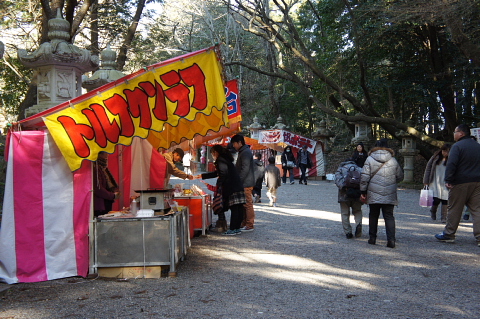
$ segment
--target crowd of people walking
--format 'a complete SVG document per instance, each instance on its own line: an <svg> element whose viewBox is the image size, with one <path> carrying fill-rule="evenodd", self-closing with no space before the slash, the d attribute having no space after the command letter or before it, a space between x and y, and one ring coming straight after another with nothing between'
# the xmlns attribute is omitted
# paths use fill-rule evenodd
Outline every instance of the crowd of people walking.
<svg viewBox="0 0 480 319"><path fill-rule="evenodd" d="M235 135L230 141L237 154L236 162L228 149L218 145L212 147L211 154L215 161L215 171L195 176L195 178L207 178L218 177L217 186L223 197L223 211L218 220L225 219L224 214L229 208L232 212L230 226L224 235L236 235L254 230L255 215L254 203L261 203L262 184L266 186L270 207L277 206L277 189L289 179L290 185L294 184L294 168L298 168L300 172L299 184L308 185L307 170L312 167L311 155L304 145L295 156L291 145L285 148L280 157L283 175L276 166L276 159L272 156L262 160L262 153L252 154L242 135ZM362 205L369 205L368 244L375 245L377 237L379 216L383 215L387 240L387 247L396 248L396 230L394 209L398 204L397 191L399 182L403 181L404 173L396 159L394 150L388 146L388 140L384 138L377 141L369 152L361 142L357 144L352 155L340 164L335 174L335 183L338 188L338 202L340 206L341 224L347 239L363 237L363 220ZM443 232L434 236L438 241L454 242L456 232L466 206L473 220L473 234L480 247L480 145L470 134L470 129L466 124L461 124L455 129L454 138L456 142L453 146L446 143L430 158L426 166L422 183L432 191L433 199L430 214L431 220L436 220L438 208L440 207L440 220L446 224ZM352 214L354 218L354 229L349 221ZM264 160L269 163L265 167Z"/></svg>

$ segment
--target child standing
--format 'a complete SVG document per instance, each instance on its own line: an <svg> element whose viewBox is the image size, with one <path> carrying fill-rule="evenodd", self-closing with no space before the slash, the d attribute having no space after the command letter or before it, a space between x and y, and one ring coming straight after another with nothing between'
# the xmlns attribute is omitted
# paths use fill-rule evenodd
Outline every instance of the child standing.
<svg viewBox="0 0 480 319"><path fill-rule="evenodd" d="M275 165L275 157L271 156L268 160L269 165L265 169L265 181L267 189L267 196L270 200L269 207L276 207L277 193L277 188L281 186L281 182L280 171Z"/></svg>

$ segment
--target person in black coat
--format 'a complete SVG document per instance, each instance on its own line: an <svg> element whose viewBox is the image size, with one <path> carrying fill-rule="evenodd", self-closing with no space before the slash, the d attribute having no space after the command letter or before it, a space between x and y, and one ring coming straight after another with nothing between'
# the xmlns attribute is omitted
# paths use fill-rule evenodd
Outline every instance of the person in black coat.
<svg viewBox="0 0 480 319"><path fill-rule="evenodd" d="M301 173L299 184L303 184L307 185L307 181L306 170L311 168L312 167L312 163L308 149L307 145L303 145L301 149L298 151L297 158L297 165L300 169Z"/></svg>
<svg viewBox="0 0 480 319"><path fill-rule="evenodd" d="M363 143L361 142L359 142L356 147L351 159L356 163L356 165L362 168L363 167L367 157L368 157L368 153L365 148Z"/></svg>
<svg viewBox="0 0 480 319"><path fill-rule="evenodd" d="M223 235L236 235L241 233L241 224L245 213L244 204L246 200L244 189L238 173L233 162L234 160L232 154L227 149L220 145L214 145L211 149L211 154L215 161L214 160L215 171L195 176L196 179L208 179L218 177L216 184L218 190L220 188L223 200L223 212L218 215L220 223L223 219L226 227L226 220L224 212L230 209L231 213L230 228Z"/></svg>
<svg viewBox="0 0 480 319"><path fill-rule="evenodd" d="M287 146L281 156L281 160L283 172L282 180L283 184L286 184L287 172L288 170L290 179L290 184L294 184L294 174L293 170L296 165L296 160L291 146Z"/></svg>
<svg viewBox="0 0 480 319"><path fill-rule="evenodd" d="M255 199L254 202L257 203L261 203L261 194L262 186L264 178L265 165L263 161L262 160L262 154L257 152L254 156L254 166L255 170L254 173L255 181L255 185L253 188L253 192L252 192Z"/></svg>

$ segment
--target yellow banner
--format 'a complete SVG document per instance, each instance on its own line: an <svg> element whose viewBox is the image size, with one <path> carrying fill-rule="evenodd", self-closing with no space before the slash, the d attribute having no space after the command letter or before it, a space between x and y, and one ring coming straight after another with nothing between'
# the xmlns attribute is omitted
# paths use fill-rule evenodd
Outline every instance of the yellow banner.
<svg viewBox="0 0 480 319"><path fill-rule="evenodd" d="M116 144L130 145L134 136L148 139L155 148L163 147L168 148L173 144L192 138L196 135L205 135L209 130L217 131L223 126L228 126L228 119L224 86L221 74L221 66L213 49L172 61L165 65L160 64L137 76L128 76L117 81L114 87L108 86L103 90L99 89L96 95L45 117L45 123L72 171L79 169L84 159L93 161L97 159L98 152L103 151L113 154Z"/></svg>

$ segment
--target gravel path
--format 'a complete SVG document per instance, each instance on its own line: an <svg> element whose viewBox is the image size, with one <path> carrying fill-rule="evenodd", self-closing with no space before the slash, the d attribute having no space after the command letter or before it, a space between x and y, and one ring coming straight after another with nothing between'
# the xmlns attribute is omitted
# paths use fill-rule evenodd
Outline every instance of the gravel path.
<svg viewBox="0 0 480 319"><path fill-rule="evenodd" d="M3 292L0 298L0 318L288 318L478 318L480 313L479 294L479 248L474 241L471 222L461 222L455 244L438 243L432 235L442 231L444 225L430 220L428 209L418 207L419 190L399 189L400 204L395 210L397 225L397 245L395 249L386 248L385 230L381 219L376 246L368 245L368 207L364 206L364 236L358 239L346 239L341 226L337 190L333 182L312 181L307 185L284 185L279 190L278 207L268 207L264 188L263 203L256 205L256 231L235 236L224 236L210 232L208 236L194 238L186 260L180 263L177 278L115 280L72 278L30 284L0 285Z"/></svg>

